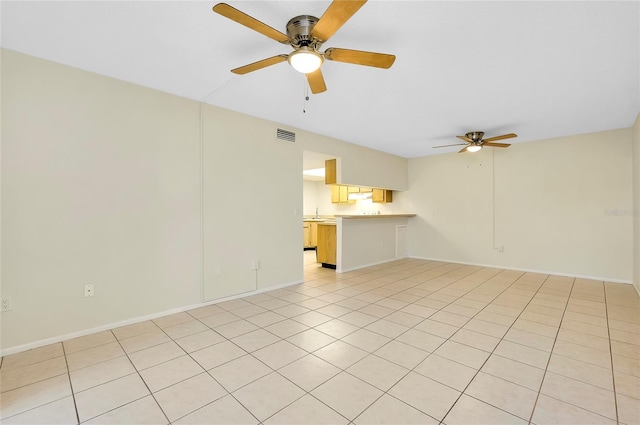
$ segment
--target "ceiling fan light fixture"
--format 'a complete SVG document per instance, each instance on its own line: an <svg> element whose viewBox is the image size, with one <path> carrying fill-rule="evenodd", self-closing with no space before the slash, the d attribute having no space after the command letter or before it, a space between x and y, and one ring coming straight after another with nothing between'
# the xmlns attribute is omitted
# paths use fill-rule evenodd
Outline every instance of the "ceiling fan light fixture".
<svg viewBox="0 0 640 425"><path fill-rule="evenodd" d="M319 69L322 64L324 59L318 52L311 48L304 46L289 54L288 61L295 70L302 73L307 74L314 72Z"/></svg>
<svg viewBox="0 0 640 425"><path fill-rule="evenodd" d="M467 151L472 152L477 152L483 148L479 145L472 145L467 147Z"/></svg>

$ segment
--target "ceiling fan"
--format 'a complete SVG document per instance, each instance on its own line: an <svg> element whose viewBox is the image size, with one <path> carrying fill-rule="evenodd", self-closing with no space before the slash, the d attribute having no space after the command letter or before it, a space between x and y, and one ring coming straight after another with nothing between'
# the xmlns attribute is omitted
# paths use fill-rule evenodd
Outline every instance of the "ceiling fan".
<svg viewBox="0 0 640 425"><path fill-rule="evenodd" d="M437 148L466 145L457 153L462 153L466 151L473 152L477 152L484 146L505 148L510 146L512 144L502 143L494 143L495 141L517 137L516 133L511 133L484 139L484 132L477 131L466 133L466 136L455 136L467 143L450 144L452 145L433 146Z"/></svg>
<svg viewBox="0 0 640 425"><path fill-rule="evenodd" d="M321 46L349 19L365 4L367 0L334 0L324 13L320 19L310 15L302 15L291 18L287 24L285 34L242 12L224 3L215 4L213 11L279 42L290 46L295 50L288 55L284 54L278 55L265 59L231 70L234 74L246 74L287 60L297 71L306 74L309 85L313 94L326 91L326 85L320 67L325 59L342 62L388 69L395 61L394 55L363 51L337 48L329 48L320 53Z"/></svg>

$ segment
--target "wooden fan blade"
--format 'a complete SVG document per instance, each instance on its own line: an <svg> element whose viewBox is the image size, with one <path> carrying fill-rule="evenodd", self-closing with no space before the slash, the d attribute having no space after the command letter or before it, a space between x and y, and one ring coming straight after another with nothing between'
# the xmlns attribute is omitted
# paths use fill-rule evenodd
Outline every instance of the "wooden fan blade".
<svg viewBox="0 0 640 425"><path fill-rule="evenodd" d="M467 151L468 146L465 146L465 147L461 149L458 153L463 153Z"/></svg>
<svg viewBox="0 0 640 425"><path fill-rule="evenodd" d="M288 55L282 54L255 62L235 69L231 70L233 73L242 75L276 64L287 60Z"/></svg>
<svg viewBox="0 0 640 425"><path fill-rule="evenodd" d="M466 145L462 143L457 143L459 144L442 145L438 146L434 146L433 148L439 148L455 146Z"/></svg>
<svg viewBox="0 0 640 425"><path fill-rule="evenodd" d="M507 134L505 134L500 136L490 137L492 138L483 139L484 142L491 142L495 141L500 140L517 137L517 134L511 133Z"/></svg>
<svg viewBox="0 0 640 425"><path fill-rule="evenodd" d="M316 38L325 43L332 35L366 3L366 0L334 0L321 17L311 32L311 36Z"/></svg>
<svg viewBox="0 0 640 425"><path fill-rule="evenodd" d="M473 143L473 140L471 138L464 136L456 136L456 137L469 143Z"/></svg>
<svg viewBox="0 0 640 425"><path fill-rule="evenodd" d="M481 145L486 146L496 147L505 148L511 146L511 144L503 143L499 143L485 142Z"/></svg>
<svg viewBox="0 0 640 425"><path fill-rule="evenodd" d="M395 60L395 56L387 54L354 50L337 48L330 48L325 51L324 55L325 59L336 61L368 66L387 69L391 67Z"/></svg>
<svg viewBox="0 0 640 425"><path fill-rule="evenodd" d="M260 33L281 43L289 43L290 39L287 35L244 13L224 3L219 3L214 6L212 10L217 13L240 24Z"/></svg>
<svg viewBox="0 0 640 425"><path fill-rule="evenodd" d="M320 68L312 73L306 74L309 85L311 89L312 93L316 94L321 93L327 90L326 85Z"/></svg>

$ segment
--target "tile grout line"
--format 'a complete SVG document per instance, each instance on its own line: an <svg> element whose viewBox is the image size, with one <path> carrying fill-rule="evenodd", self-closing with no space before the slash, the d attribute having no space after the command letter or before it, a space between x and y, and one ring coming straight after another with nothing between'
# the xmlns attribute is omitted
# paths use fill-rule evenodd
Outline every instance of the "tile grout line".
<svg viewBox="0 0 640 425"><path fill-rule="evenodd" d="M79 413L74 390L73 389L73 384L70 376L70 372L66 352L63 341L62 343L61 341L61 345L67 371L67 377L69 382L71 393L72 398L74 406L75 415L76 415L77 424L80 424Z"/></svg>
<svg viewBox="0 0 640 425"><path fill-rule="evenodd" d="M156 324L161 331L184 352L186 356L187 356L202 368L204 371L193 376L174 383L158 391L160 391L187 380L199 375L203 373L211 377L227 394L211 401L202 406L201 406L193 411L189 412L184 415L180 417L175 419L175 421L169 421L168 417L162 408L162 407L155 397L154 393L149 390L154 399L163 412L167 418L169 424L177 421L201 409L214 403L219 400L220 400L228 395L232 397L259 422L261 422L243 403L234 396L232 392L228 391L226 387L221 383L206 369L195 359L193 358L192 353L187 352L184 348L173 339L170 335L165 332L165 330ZM245 356L250 355L257 360L260 361L260 360L251 355L251 353L243 349L236 344L228 338L220 334L206 324L202 322L199 318L197 318L192 315L187 311L185 313L192 317L194 320L199 322L206 326L208 330L211 330L225 339L219 343L225 342L229 342L234 345L243 350L246 354L234 359L228 361L214 367L218 367L229 363L237 359ZM160 364L166 363L176 359L171 359L166 361L162 362L150 367L154 367ZM204 349L217 345L218 344L214 344L201 348ZM226 310L222 309L226 312L233 314L230 310ZM245 386L251 384L249 383L235 390L236 391ZM240 317L239 316L239 320L246 320ZM201 350L196 350L192 352L200 351ZM134 365L134 368L138 369ZM141 379L144 381L141 375ZM209 317L208 315L204 317ZM205 330L201 332L205 332ZM200 332L196 332L196 334ZM268 365L264 365L268 367ZM195 334L190 334L193 335ZM245 334L240 334L243 335ZM162 344L157 344L160 345ZM146 381L145 384L146 386Z"/></svg>
<svg viewBox="0 0 640 425"><path fill-rule="evenodd" d="M151 394L158 405L167 419L169 424L170 424L179 420L207 406L212 404L228 395L232 397L260 423L262 422L243 404L221 383L207 370L195 359L190 355L192 354L188 352L173 339L170 335L165 332L165 330L156 324L161 331L165 333L170 340L176 344L186 355L203 369L204 373L211 377L227 394L211 401L202 406L199 407L193 411L189 412L184 415L180 417L175 419L175 421L170 421L164 410L160 404L155 397L154 393L150 391ZM225 341L221 341L220 343L227 341L245 351L247 353L244 355L237 358L244 357L246 355L252 355L241 347L240 347L228 338L220 334L198 319L193 316L187 312L184 312L192 317L196 321L201 323L211 330L225 339ZM200 375L200 373L193 376L174 383L162 389L168 388L179 383L183 382L196 376ZM238 358L227 361L215 367L217 367L229 363L237 359ZM222 309L226 312L234 314L229 311ZM143 378L142 379L142 375L141 378L146 385L147 385ZM163 362L158 364L166 363L167 361ZM240 320L244 320L243 318L239 318ZM215 343L211 346L216 345ZM151 367L158 366L155 365ZM204 347L204 349L208 347ZM171 359L170 361L175 359ZM255 359L259 361L259 359ZM195 350L198 351L200 350Z"/></svg>
<svg viewBox="0 0 640 425"><path fill-rule="evenodd" d="M416 368L431 356L432 356L439 347L443 345L448 341L450 341L452 337L470 321L479 313L485 309L488 306L496 299L511 287L517 280L512 282L509 286L505 287L502 291L492 298L493 299L489 302L473 316L469 318L462 326L459 326L457 330L447 338L444 338L444 340L441 344L428 354L428 356L417 365L410 369L408 373L404 375L402 379L412 372L419 374L420 376L424 376L418 372L414 372ZM501 273L499 272L489 277L487 280L486 280L458 297L444 306L437 311L443 311L443 309L459 300L476 289L484 285L491 279ZM463 391L460 391L460 395L447 411L444 415L441 420L436 419L440 423L442 423L453 407L458 401L464 392L464 388ZM468 275L460 278L446 286L433 292L435 293L450 286L468 276L474 273L471 273ZM433 314L419 323L410 328L411 330L430 317L437 313L433 313ZM457 389L445 384L438 382L440 381L434 381L451 388L452 388L456 391L458 391ZM393 386L388 389L386 393L392 389L401 380L398 380ZM479 368L474 376L467 385L468 386L478 373L480 369ZM404 403L418 410L417 407L411 405L407 403L402 400L399 400ZM453 325L435 320L436 322L443 323L450 326L457 326ZM524 275L522 272L518 278L518 279ZM460 363L454 360L448 359L456 363ZM433 380L433 379L425 376L425 377L425 378ZM393 395L389 394L390 396L395 398ZM465 343L461 345L466 345ZM475 348L474 346L470 348ZM429 416L433 418L432 416L428 415ZM422 412L426 414L426 412ZM425 298L427 297L422 297ZM451 313L454 314L456 313ZM455 342L457 341L452 341ZM480 350L483 351L485 350Z"/></svg>
<svg viewBox="0 0 640 425"><path fill-rule="evenodd" d="M371 352L369 352L359 347L352 345L347 342L341 340L343 339L339 338L336 338L336 341L334 341L326 345L329 345L337 341L341 341L344 343L361 350L367 353L367 355L361 359L348 366L346 369L341 368L334 364L329 362L326 363L328 363L340 370L340 372L325 381L317 386L312 390L311 391L307 391L303 389L306 393L330 409L334 411L336 410L332 408L332 407L328 405L323 401L314 396L311 392L312 391L323 385L327 382L334 378L342 372L343 372L355 378L380 391L382 391L382 394L376 398L369 404L360 412L355 416L353 420L350 419L345 417L345 416L340 413L336 411L336 413L337 413L344 417L351 423L361 415L381 398L385 395L390 395L388 396L394 397L387 392L401 380L409 374L413 369L409 369L406 374L403 375L395 384L391 386L388 390L384 391L368 382L354 375L347 371L348 368L356 364L362 360L370 355L375 355L373 356L380 357ZM438 289L439 290L446 288L446 287L451 285L472 274L476 272L470 272L470 273L462 277L461 277L442 288ZM433 418L433 417L429 415L425 412L423 412L415 407L410 405L402 400L398 400L400 401L430 417ZM280 411L292 404L304 396L302 396L293 402L279 410L279 411L274 413L272 416L276 414ZM319 350L324 347L324 346L319 348L313 352L308 352L308 355L313 355L315 356L314 352ZM399 335L397 336L399 336L407 332L412 329L413 329L413 327L409 327L406 331ZM385 344L383 346L395 340L398 337L391 339ZM288 378L281 375L276 369L276 373L283 377L291 382ZM358 331L356 330L344 336L343 338L354 333ZM428 318L423 318L418 324L414 325L414 327L425 320ZM410 288L414 287L421 284L422 283L415 283L417 284L410 287ZM359 330L364 329L366 328L360 325ZM448 305L456 301L454 300L455 301L451 301ZM329 321L337 319L338 318L333 318ZM476 288L474 288L469 291L467 291L467 293L471 291ZM319 357L322 360L326 362L327 361ZM381 319L382 318L379 318L375 321L377 321ZM315 329L315 327L313 327L309 329ZM353 297L349 297L346 299L351 298L355 298ZM369 305L373 304L375 303L369 303ZM388 297L384 297L383 299L386 298L390 298ZM358 310L351 310L354 311L360 311ZM292 384L296 385L297 386L296 384L292 382ZM372 289L369 291L371 291L376 289ZM322 324L320 324L316 326L320 326ZM464 267L463 265L459 268ZM437 292L438 291L434 291L433 293ZM381 346L377 349L382 348ZM459 296L456 300L460 298ZM319 331L317 332L321 332L323 331ZM386 286L386 283L385 285L382 286ZM441 276L445 274L440 275ZM370 292L366 291L364 292ZM336 303L331 303L334 304ZM413 303L408 303L411 304ZM314 311L316 310L311 310ZM398 311L400 310L395 310ZM365 314L367 313L362 313ZM325 323L327 322L322 322ZM385 360L387 359L382 359Z"/></svg>
<svg viewBox="0 0 640 425"><path fill-rule="evenodd" d="M520 316L535 297L548 279L550 275L548 275L545 279L538 287L527 303L522 309L520 313L516 316L511 325L509 325L507 330L504 335L500 339L500 341L489 354L481 366L479 367L474 375L461 392L456 400L447 411L440 423L443 424L446 417L458 402L463 395L466 395L475 399L478 400L478 399L465 393L468 388L484 366L490 357L494 354L495 350L500 343L500 342L504 341L504 337L513 326ZM491 301L492 302L514 285L523 276L527 274L524 271L520 276ZM478 401L485 403L493 407L509 414L515 417L520 418L520 417L499 407L481 400ZM532 413L535 407L535 402L532 411ZM502 379L499 376L495 378ZM511 382L506 380L504 381ZM514 383L512 384L519 385Z"/></svg>
<svg viewBox="0 0 640 425"><path fill-rule="evenodd" d="M153 392L152 392L140 373L140 372L131 359L128 352L124 348L115 334L111 329L110 331L118 343L130 363L134 369L136 373L147 389L162 413L165 417L167 419L167 423L170 424L171 422L168 417L166 413L160 404L157 400ZM98 417L107 413L115 410L144 398L142 397L137 399L129 401L129 402L122 405L114 408L97 416ZM164 332L159 326L157 327ZM115 379L111 381L110 382L114 381ZM153 322L156 326L155 322Z"/></svg>
<svg viewBox="0 0 640 425"><path fill-rule="evenodd" d="M611 366L611 372L613 389L614 403L615 410L616 414L616 423L620 424L616 386L615 383L615 372L613 358L613 354L611 344L611 335L609 327L608 307L607 298L606 284L604 281L603 284L604 302L605 308L605 315L607 326L608 343Z"/></svg>
<svg viewBox="0 0 640 425"><path fill-rule="evenodd" d="M565 306L563 310L562 316L558 325L558 329L555 336L547 362L545 366L544 373L538 389L536 397L531 414L529 419L529 423L532 423L533 418L541 392L547 373L550 362L553 355L553 350L557 341L558 336L567 310L575 284L575 278L573 278L571 288L567 297L567 301L565 302Z"/></svg>
<svg viewBox="0 0 640 425"><path fill-rule="evenodd" d="M553 398L553 399L572 406L590 413L604 418L611 421L611 418L602 414L563 400L558 399L558 398L546 395L548 397ZM615 399L615 386L613 392L607 389L583 380L553 372L549 372L565 378L569 379L610 392L614 393L614 401ZM573 343L573 344L603 352L605 350L600 350L589 346L578 343ZM564 355L556 354L557 356L581 362L584 361L576 359ZM604 367L587 362L583 362L589 365L597 367L604 368ZM566 308L568 308L571 298L569 297L567 301ZM586 315L594 317L600 317L593 315L586 314ZM588 336L594 336L596 335L585 334ZM616 416L617 414L617 404L616 406ZM545 369L545 378L547 373ZM613 375L613 368L611 372ZM617 423L619 421L614 421ZM554 345L555 347L555 340ZM542 388L542 382L541 385Z"/></svg>
<svg viewBox="0 0 640 425"><path fill-rule="evenodd" d="M424 360L423 360L417 365L412 368L409 369L408 372L393 385L387 390L383 392L383 394L375 400L364 410L359 414L356 418L367 410L372 405L383 396L386 394L419 411L436 420L438 420L437 419L423 411L414 406L413 406L402 400L398 399L394 396L392 394L388 394L389 391L394 387L403 379L412 372L419 374L421 376L425 376L418 372L414 372L416 368L432 355L434 354L435 350L436 350L441 346L451 339L451 337L461 329L465 326L464 325L459 327L458 326L458 330L452 334L449 338L445 338L443 342L426 356ZM499 272L487 278L484 282L480 283L464 293L464 294L459 296L450 302L440 309L437 311L442 311L442 309L454 303L458 300L462 298L476 289L482 286L488 282L486 281L488 281L499 274L501 273ZM486 306L479 310L476 314L476 315L483 310L488 306L496 299L506 291L518 281L525 273L521 273L517 279L507 286L495 296L493 298ZM451 282L447 285L433 292L434 293L435 293L450 286L475 273L475 271L474 271ZM449 412L457 402L461 396L464 392L464 389L460 394L460 395L452 405L445 415L444 415L442 420L438 421L441 423ZM405 333L414 328L426 320L431 316L428 317L423 319L422 321L411 327L406 331L402 333L404 334ZM465 322L465 324L469 322L475 315L471 317ZM447 385L434 380L434 381L446 386L450 388L452 388ZM466 385L468 386L473 379L472 377L471 381ZM406 289L409 289L418 285L413 286ZM424 377L431 380L433 380L432 379L428 377ZM456 363L458 363L457 361L451 360L452 361ZM479 373L479 368L478 371L474 377ZM459 391L457 389L453 388L455 391ZM446 325L454 326L456 325L453 325L448 324ZM345 372L350 374L349 372L345 370ZM397 339L397 337L392 340L392 341L396 339ZM369 353L374 355L376 355L373 353ZM467 344L464 344L460 343L460 344L465 345ZM397 336L401 336L402 334L401 334ZM391 342L390 340L387 344ZM508 412L506 412L510 414L512 413ZM445 322L441 322L439 323L443 323ZM476 347L472 347L470 348L474 348ZM419 285L420 283L417 284ZM427 297L422 297L425 298ZM412 304L414 303L409 303ZM437 313L432 313L435 314ZM498 314L500 313L495 313ZM413 347L416 348L418 347ZM483 351L485 350L480 350Z"/></svg>

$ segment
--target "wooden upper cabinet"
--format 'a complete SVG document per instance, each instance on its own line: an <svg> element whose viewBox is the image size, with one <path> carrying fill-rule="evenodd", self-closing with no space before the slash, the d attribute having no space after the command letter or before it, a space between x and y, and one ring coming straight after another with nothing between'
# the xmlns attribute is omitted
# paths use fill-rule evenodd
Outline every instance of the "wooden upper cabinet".
<svg viewBox="0 0 640 425"><path fill-rule="evenodd" d="M337 160L335 159L325 160L325 184L333 184L333 185L337 184Z"/></svg>
<svg viewBox="0 0 640 425"><path fill-rule="evenodd" d="M373 188L372 198L372 202L377 203L390 203L393 201L392 196L393 190Z"/></svg>
<svg viewBox="0 0 640 425"><path fill-rule="evenodd" d="M336 185L332 185L331 188L331 202L334 203L340 203L340 186Z"/></svg>
<svg viewBox="0 0 640 425"><path fill-rule="evenodd" d="M349 190L349 186L333 185L332 188L332 193L331 197L332 199L332 203L355 203L355 200L349 200L348 198Z"/></svg>

